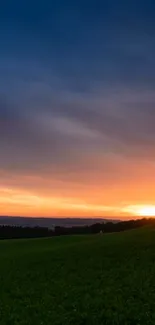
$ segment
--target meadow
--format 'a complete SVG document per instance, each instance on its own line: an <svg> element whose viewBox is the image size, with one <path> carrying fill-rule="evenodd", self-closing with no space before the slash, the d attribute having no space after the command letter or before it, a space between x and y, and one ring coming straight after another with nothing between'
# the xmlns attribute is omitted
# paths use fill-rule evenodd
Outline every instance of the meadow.
<svg viewBox="0 0 155 325"><path fill-rule="evenodd" d="M147 325L155 324L155 227L145 227L140 229L118 233L98 235L80 236L66 236L40 239L4 240L0 241L0 325L74 325L99 325L103 324L112 325L142 325Z"/></svg>

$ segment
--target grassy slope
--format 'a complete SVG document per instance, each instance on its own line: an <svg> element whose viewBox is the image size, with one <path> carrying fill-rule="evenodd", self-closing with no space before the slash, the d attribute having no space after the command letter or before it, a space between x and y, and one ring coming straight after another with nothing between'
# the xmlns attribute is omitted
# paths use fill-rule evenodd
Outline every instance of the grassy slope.
<svg viewBox="0 0 155 325"><path fill-rule="evenodd" d="M143 324L155 324L155 229L140 229L118 234L110 234L108 235L63 237L47 239L21 240L0 241L0 325L26 324L33 325L62 324L66 325L73 324L81 325L87 324L91 325L110 324L108 325L118 324L125 325L130 324L134 325Z"/></svg>

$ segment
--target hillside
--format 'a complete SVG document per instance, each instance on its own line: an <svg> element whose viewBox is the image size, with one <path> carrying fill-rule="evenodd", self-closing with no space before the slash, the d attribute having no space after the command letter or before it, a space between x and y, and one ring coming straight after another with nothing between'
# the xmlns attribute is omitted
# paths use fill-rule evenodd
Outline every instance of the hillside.
<svg viewBox="0 0 155 325"><path fill-rule="evenodd" d="M68 325L70 324L81 325L87 324L92 325L99 325L103 324L112 325L135 325L142 324L149 325L155 323L155 227L145 227L140 229L114 234L83 236L75 236L57 237L48 239L10 240L5 240L0 242L0 290L1 325L11 324L26 325L47 325L51 324L60 325Z"/></svg>

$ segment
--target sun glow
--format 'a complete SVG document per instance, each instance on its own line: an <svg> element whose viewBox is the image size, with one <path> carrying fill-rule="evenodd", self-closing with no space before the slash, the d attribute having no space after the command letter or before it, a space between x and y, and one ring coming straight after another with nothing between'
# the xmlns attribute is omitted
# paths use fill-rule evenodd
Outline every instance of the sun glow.
<svg viewBox="0 0 155 325"><path fill-rule="evenodd" d="M152 217L155 216L155 206L151 205L153 206L145 206L139 209L139 215L144 216L148 216Z"/></svg>
<svg viewBox="0 0 155 325"><path fill-rule="evenodd" d="M125 208L125 211L130 213L134 215L145 217L155 217L155 205L137 205L133 206L129 206L126 210Z"/></svg>

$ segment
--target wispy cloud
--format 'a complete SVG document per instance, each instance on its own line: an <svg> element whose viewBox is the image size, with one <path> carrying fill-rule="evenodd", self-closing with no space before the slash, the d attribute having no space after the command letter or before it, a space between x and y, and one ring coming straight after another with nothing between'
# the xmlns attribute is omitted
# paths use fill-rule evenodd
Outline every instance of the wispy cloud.
<svg viewBox="0 0 155 325"><path fill-rule="evenodd" d="M152 187L151 183L155 170L154 164L155 150L155 115L154 111L155 101L154 86L155 64L154 66L155 48L154 34L155 30L154 17L154 4L149 0L136 11L134 1L114 1L110 4L91 1L87 7L80 1L55 3L45 0L44 4L39 2L37 8L29 1L8 7L3 3L0 14L3 29L0 31L1 41L0 68L0 167L1 185L15 190L33 192L34 196L55 198L63 197L71 199L72 209L84 207L81 202L82 198L86 199L87 209L93 210L95 206L102 210L114 207L117 213L117 207L122 206L122 202L128 198L130 206L135 196L139 203L145 196L138 185L136 191L135 186L141 182L152 200ZM77 208L75 199L79 200Z"/></svg>

